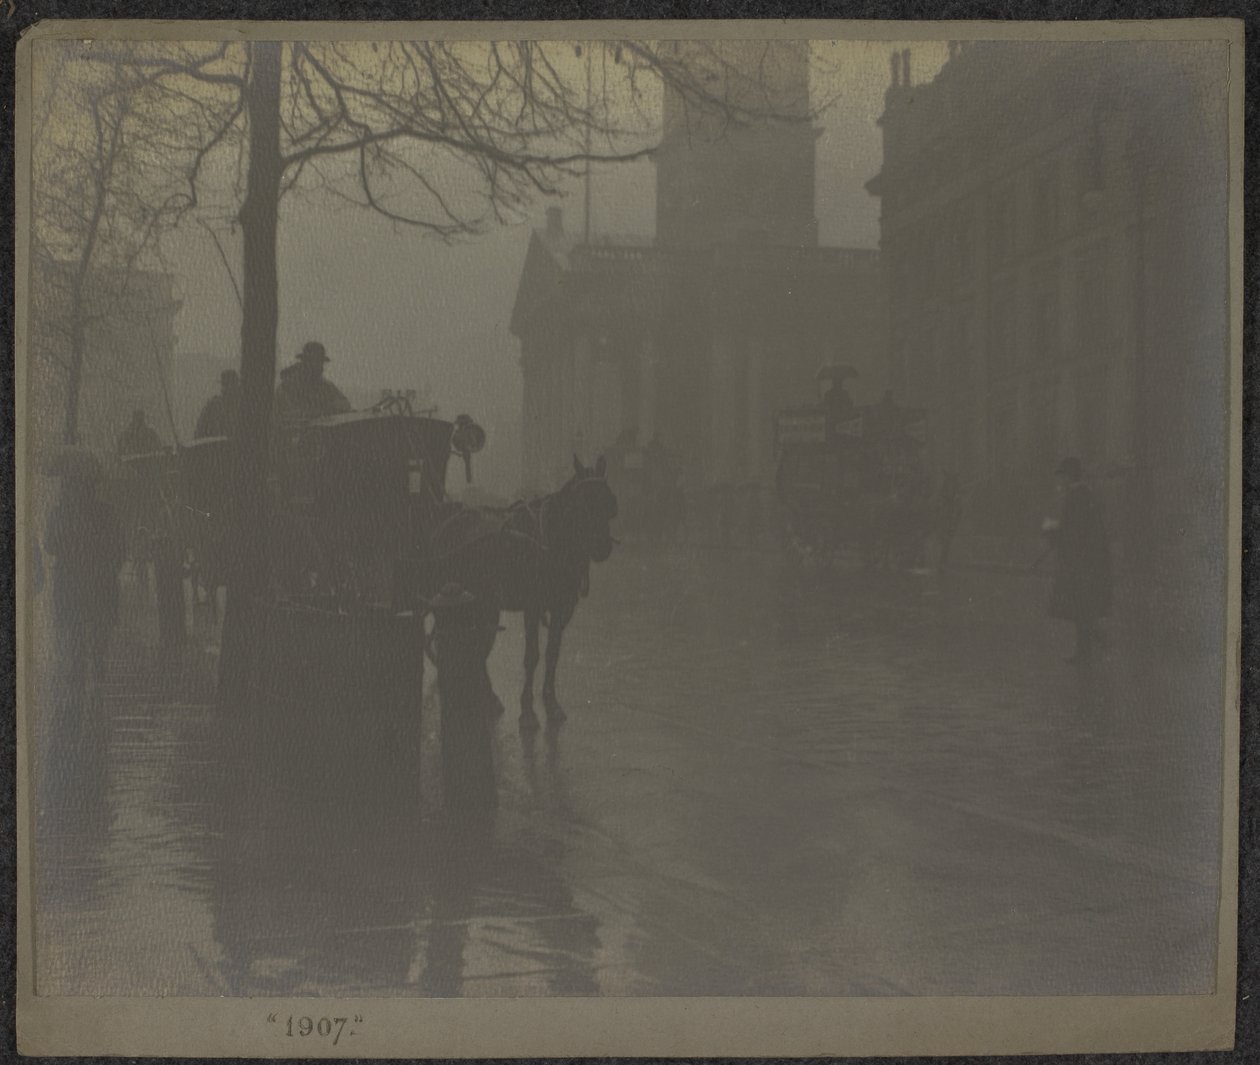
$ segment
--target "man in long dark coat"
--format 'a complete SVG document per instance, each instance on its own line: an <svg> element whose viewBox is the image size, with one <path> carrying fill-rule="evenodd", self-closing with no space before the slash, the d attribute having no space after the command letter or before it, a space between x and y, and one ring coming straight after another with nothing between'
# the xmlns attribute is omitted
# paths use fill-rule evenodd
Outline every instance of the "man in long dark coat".
<svg viewBox="0 0 1260 1065"><path fill-rule="evenodd" d="M1084 480L1082 462L1076 458L1065 458L1056 471L1064 494L1063 510L1058 523L1048 523L1045 531L1056 557L1050 607L1050 616L1070 621L1076 626L1077 642L1073 661L1086 662L1094 656L1097 647L1099 620L1110 614L1112 602L1112 579L1108 539L1101 505Z"/></svg>

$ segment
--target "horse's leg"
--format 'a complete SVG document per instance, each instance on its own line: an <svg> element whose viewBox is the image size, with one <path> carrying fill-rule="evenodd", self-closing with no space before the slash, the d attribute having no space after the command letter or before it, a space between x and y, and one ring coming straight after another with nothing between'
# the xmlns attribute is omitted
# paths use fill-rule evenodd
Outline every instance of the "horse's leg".
<svg viewBox="0 0 1260 1065"><path fill-rule="evenodd" d="M559 724L567 718L558 702L556 691L556 673L563 631L571 618L574 610L573 605L553 609L550 614L546 652L545 670L542 694L549 724Z"/></svg>
<svg viewBox="0 0 1260 1065"><path fill-rule="evenodd" d="M538 723L533 708L533 686L535 673L539 658L539 636L540 612L535 609L527 609L524 614L525 644L524 670L525 674L524 685L520 698L522 727L537 727Z"/></svg>

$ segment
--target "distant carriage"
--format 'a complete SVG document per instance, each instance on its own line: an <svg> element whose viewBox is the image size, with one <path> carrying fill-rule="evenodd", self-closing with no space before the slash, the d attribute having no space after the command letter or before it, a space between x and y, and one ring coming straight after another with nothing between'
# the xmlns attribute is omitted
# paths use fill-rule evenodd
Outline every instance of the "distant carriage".
<svg viewBox="0 0 1260 1065"><path fill-rule="evenodd" d="M783 542L790 552L829 559L846 550L855 552L868 564L919 565L929 542L937 542L942 559L956 518L954 502L941 492L933 492L921 465L926 413L923 409L885 406L847 409L841 417L821 406L792 408L779 412L775 420L776 488Z"/></svg>

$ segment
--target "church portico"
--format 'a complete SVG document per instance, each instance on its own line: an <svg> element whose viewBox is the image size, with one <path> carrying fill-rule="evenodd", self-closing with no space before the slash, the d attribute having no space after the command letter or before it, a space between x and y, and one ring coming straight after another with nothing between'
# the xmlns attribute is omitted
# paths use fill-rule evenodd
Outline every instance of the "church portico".
<svg viewBox="0 0 1260 1065"><path fill-rule="evenodd" d="M861 375L857 391L873 401L885 387L887 321L884 279L877 250L818 247L814 211L815 129L808 117L808 50L783 41L745 77L736 77L738 46L728 57L729 93L762 93L786 117L774 123L753 122L737 131L711 129L665 94L662 141L656 153L657 229L654 241L576 239L566 231L560 208L549 208L546 224L533 232L510 326L521 342L525 392L525 471L529 488L549 488L570 466L575 449L588 461L605 448L643 448L654 438L679 457L685 483L692 492L732 485L772 485L774 411L817 400L817 372L823 363L847 362Z"/></svg>

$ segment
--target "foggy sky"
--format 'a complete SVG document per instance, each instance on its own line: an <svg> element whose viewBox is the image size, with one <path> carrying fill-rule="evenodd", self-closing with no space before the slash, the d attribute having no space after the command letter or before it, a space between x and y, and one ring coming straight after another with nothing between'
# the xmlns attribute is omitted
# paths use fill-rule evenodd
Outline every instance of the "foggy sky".
<svg viewBox="0 0 1260 1065"><path fill-rule="evenodd" d="M292 198L283 204L280 232L280 285L279 358L286 364L308 339L322 340L330 354L329 376L343 388L372 390L430 385L444 415L467 411L490 429L490 441L480 458L478 481L507 494L516 491L520 394L519 349L507 326L529 239L529 225L506 226L452 247L391 224L363 209L328 210L328 203ZM818 43L828 71L815 67L813 100L836 99L819 123L823 131L817 142L816 206L821 244L871 248L878 246L878 203L862 186L881 166L881 138L876 124L889 78L889 55L894 49L913 47L915 82L929 81L945 60L946 42L863 42ZM192 228L169 239L164 250L180 281L183 303L177 322L177 351L239 359L239 310L230 280L210 237ZM654 164L644 162L596 167L592 180L592 234L654 235ZM567 228L581 232L583 199L580 181L561 200ZM239 273L239 245L224 244L233 269ZM536 202L530 224L538 224L551 200Z"/></svg>

